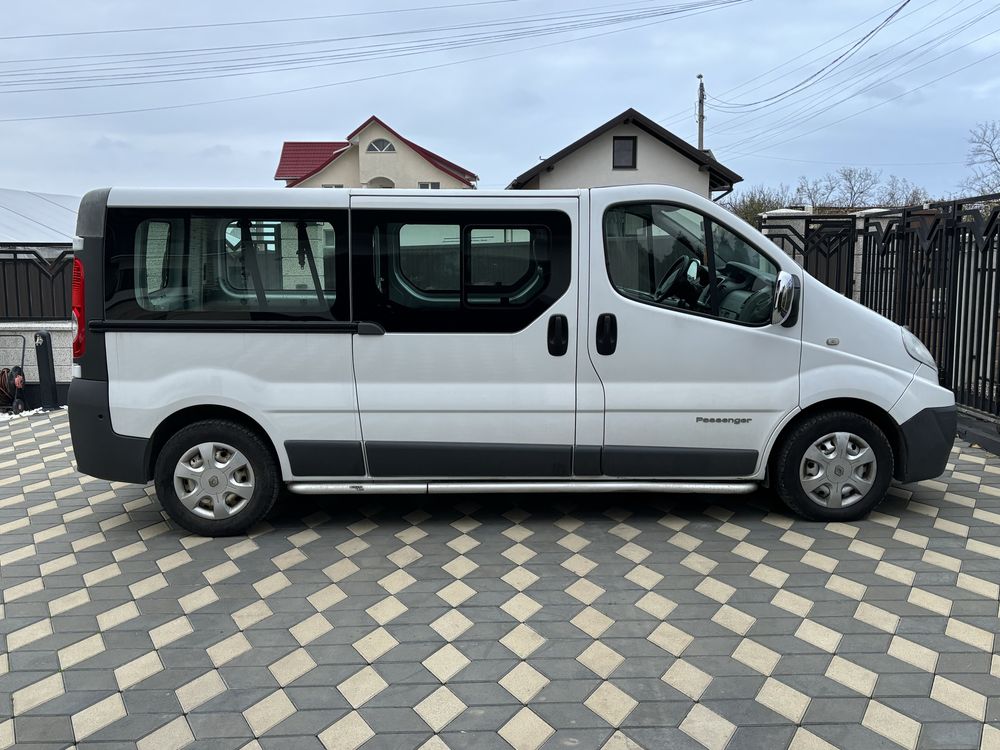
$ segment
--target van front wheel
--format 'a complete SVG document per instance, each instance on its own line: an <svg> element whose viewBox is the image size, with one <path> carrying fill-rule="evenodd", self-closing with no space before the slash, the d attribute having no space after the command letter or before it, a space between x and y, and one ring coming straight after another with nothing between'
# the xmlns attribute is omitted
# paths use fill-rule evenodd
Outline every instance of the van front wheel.
<svg viewBox="0 0 1000 750"><path fill-rule="evenodd" d="M807 419L795 427L780 446L773 467L777 494L787 506L808 520L851 521L864 517L884 500L893 475L893 453L888 440L880 428L871 420L853 412L827 412Z"/></svg>
<svg viewBox="0 0 1000 750"><path fill-rule="evenodd" d="M280 481L276 460L268 447L257 434L241 425L224 420L207 420L184 427L167 441L158 455L154 472L156 491L162 505L172 519L185 529L203 536L226 536L244 533L264 517L277 499Z"/></svg>

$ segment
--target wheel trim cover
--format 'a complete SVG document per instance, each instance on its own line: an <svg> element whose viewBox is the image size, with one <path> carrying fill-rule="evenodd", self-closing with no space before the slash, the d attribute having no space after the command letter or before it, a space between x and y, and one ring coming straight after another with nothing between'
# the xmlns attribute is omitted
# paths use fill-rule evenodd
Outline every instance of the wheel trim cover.
<svg viewBox="0 0 1000 750"><path fill-rule="evenodd" d="M217 521L232 517L245 510L253 496L256 487L254 471L246 455L229 444L218 441L206 441L193 446L182 453L173 471L173 488L182 506L190 513L200 518Z"/></svg>
<svg viewBox="0 0 1000 750"><path fill-rule="evenodd" d="M827 434L816 440L806 451L799 465L799 483L807 498L818 506L830 509L846 508L863 500L871 491L878 473L878 466L874 450L868 442L856 434L844 430Z"/></svg>

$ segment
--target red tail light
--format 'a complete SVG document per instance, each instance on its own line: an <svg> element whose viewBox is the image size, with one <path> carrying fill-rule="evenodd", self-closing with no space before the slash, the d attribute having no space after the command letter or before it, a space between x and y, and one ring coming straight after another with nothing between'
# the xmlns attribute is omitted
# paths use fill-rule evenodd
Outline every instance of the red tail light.
<svg viewBox="0 0 1000 750"><path fill-rule="evenodd" d="M81 358L85 352L86 330L84 283L84 270L80 258L74 258L73 265L71 303L74 332L72 346L73 358Z"/></svg>

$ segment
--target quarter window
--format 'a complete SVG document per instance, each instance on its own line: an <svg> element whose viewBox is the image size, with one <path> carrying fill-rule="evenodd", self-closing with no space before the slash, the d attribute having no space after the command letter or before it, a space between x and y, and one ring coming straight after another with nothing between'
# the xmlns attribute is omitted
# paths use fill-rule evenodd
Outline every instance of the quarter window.
<svg viewBox="0 0 1000 750"><path fill-rule="evenodd" d="M114 212L108 261L107 314L110 319L307 320L347 319L347 289L338 295L338 277L347 278L346 211L342 221L318 216L245 215L217 212L163 212L175 215L149 218L139 216L137 211L125 210Z"/></svg>
<svg viewBox="0 0 1000 750"><path fill-rule="evenodd" d="M617 206L606 211L604 222L605 250L610 280L618 292L624 296L644 303L696 314L706 315L749 325L764 325L769 321L778 268L769 258L725 226L687 208L665 204L636 203Z"/></svg>
<svg viewBox="0 0 1000 750"><path fill-rule="evenodd" d="M358 319L378 322L391 332L514 332L527 326L568 289L571 270L570 219L559 212L428 212L360 211L352 213L355 260L355 314Z"/></svg>

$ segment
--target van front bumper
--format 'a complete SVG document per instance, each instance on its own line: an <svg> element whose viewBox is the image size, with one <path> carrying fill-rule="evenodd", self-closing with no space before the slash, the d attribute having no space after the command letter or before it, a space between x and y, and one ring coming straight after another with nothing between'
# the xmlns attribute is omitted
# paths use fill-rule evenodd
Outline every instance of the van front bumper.
<svg viewBox="0 0 1000 750"><path fill-rule="evenodd" d="M896 479L903 482L911 482L938 477L943 473L956 437L957 429L957 410L955 405L923 409L900 426L902 441L902 449L899 464L896 468Z"/></svg>
<svg viewBox="0 0 1000 750"><path fill-rule="evenodd" d="M114 432L111 422L107 381L74 378L70 385L68 399L69 422L77 470L82 473L105 480L144 484L149 481L149 440L143 438L124 436Z"/></svg>

